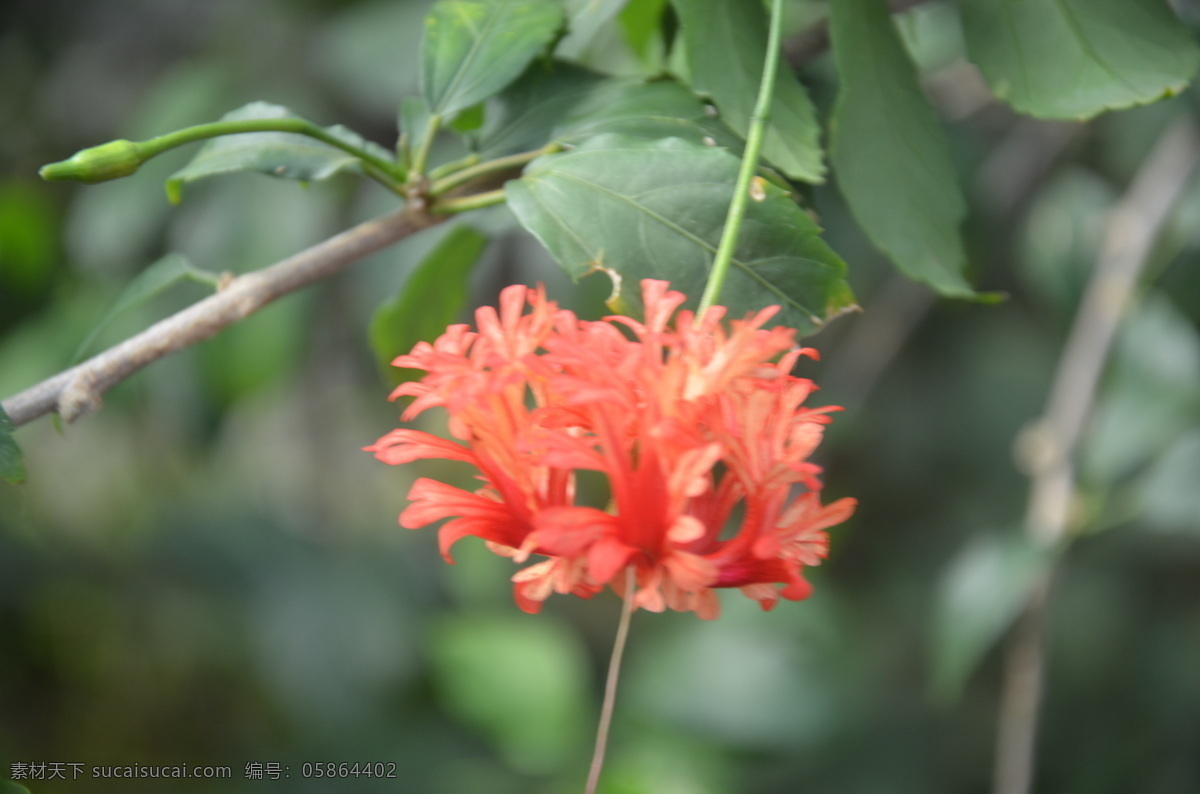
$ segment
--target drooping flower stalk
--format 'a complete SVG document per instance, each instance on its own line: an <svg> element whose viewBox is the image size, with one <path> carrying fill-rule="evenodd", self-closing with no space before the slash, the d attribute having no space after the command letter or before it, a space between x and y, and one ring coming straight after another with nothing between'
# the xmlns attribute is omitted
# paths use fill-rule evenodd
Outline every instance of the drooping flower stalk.
<svg viewBox="0 0 1200 794"><path fill-rule="evenodd" d="M608 735L611 724L620 670L633 610L631 602L635 589L635 572L631 566L627 571L624 601L608 669L604 698L597 730L597 735L593 756L585 789L585 794L594 794L602 770L606 752Z"/></svg>

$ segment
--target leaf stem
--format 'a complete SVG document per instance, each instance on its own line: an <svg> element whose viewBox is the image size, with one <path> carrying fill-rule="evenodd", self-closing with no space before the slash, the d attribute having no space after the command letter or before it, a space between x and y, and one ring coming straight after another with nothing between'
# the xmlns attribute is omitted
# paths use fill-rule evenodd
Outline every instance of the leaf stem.
<svg viewBox="0 0 1200 794"><path fill-rule="evenodd" d="M434 214L452 214L486 207L504 203L506 199L505 191L501 188L457 198L437 201L430 207L429 211Z"/></svg>
<svg viewBox="0 0 1200 794"><path fill-rule="evenodd" d="M480 156L476 153L472 153L458 160L445 163L430 170L429 174L429 178L435 182L440 179L446 176L475 165L480 162Z"/></svg>
<svg viewBox="0 0 1200 794"><path fill-rule="evenodd" d="M584 794L594 794L603 766L615 702L616 692L623 654L627 639L633 610L633 598L636 587L636 576L635 567L630 565L626 570L625 596L609 665L604 696L593 757Z"/></svg>
<svg viewBox="0 0 1200 794"><path fill-rule="evenodd" d="M779 57L782 22L782 0L772 0L766 57L757 100L751 119L742 161L726 221L705 289L697 313L701 314L717 300L727 276L746 210L752 180L761 148L769 115Z"/></svg>
<svg viewBox="0 0 1200 794"><path fill-rule="evenodd" d="M430 188L429 195L436 196L482 176L523 166L542 155L558 151L563 147L557 143L551 143L539 149L498 158L462 168L434 182Z"/></svg>
<svg viewBox="0 0 1200 794"><path fill-rule="evenodd" d="M442 118L440 114L433 114L429 118L422 138L414 155L408 179L410 185L419 182L424 176L424 172L433 143L441 124Z"/></svg>

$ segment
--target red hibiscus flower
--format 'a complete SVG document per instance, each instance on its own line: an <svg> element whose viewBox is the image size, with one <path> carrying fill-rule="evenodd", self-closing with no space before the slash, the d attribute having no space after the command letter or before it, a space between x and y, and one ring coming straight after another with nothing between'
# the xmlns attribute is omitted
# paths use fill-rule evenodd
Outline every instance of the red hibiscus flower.
<svg viewBox="0 0 1200 794"><path fill-rule="evenodd" d="M394 430L366 449L388 464L401 464L426 457L459 460L476 467L483 485L473 493L425 478L415 481L399 523L413 530L448 517L439 534L440 551L449 563L451 545L468 534L484 539L491 550L520 562L543 557L513 576L517 605L533 614L553 591L589 597L609 585L623 593L627 567L637 572L633 607L693 611L706 620L720 613L715 589L737 587L769 610L780 597L798 601L810 593L801 569L819 564L828 549L826 529L847 519L856 507L853 498L821 504L820 468L808 461L836 407L803 407L815 384L790 374L799 356L817 357L814 350L794 347L794 329L762 327L779 309L772 306L724 328L722 307L712 307L700 318L678 308L686 298L661 281L642 281L646 322L618 316L586 323L546 299L543 290L513 285L502 292L499 312L487 306L476 312L477 330L456 324L432 344L422 342L393 364L426 371L421 381L403 384L391 395L415 397L401 417L406 422L434 405L447 410L450 432L461 444L408 428ZM609 481L611 500L607 510L575 504L576 471L598 471ZM737 526L727 528L740 508Z"/></svg>

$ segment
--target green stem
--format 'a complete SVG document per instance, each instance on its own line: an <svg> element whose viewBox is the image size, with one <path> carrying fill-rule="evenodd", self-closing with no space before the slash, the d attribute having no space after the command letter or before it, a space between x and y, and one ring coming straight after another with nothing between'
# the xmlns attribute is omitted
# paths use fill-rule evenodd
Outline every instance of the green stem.
<svg viewBox="0 0 1200 794"><path fill-rule="evenodd" d="M435 202L429 210L435 214L453 214L500 204L506 200L505 192L502 188L497 190L489 191L452 199Z"/></svg>
<svg viewBox="0 0 1200 794"><path fill-rule="evenodd" d="M766 58L756 103L751 120L741 165L736 182L732 200L707 284L698 308L700 315L717 300L727 276L747 206L751 182L757 163L769 115L780 51L782 0L772 0Z"/></svg>
<svg viewBox="0 0 1200 794"><path fill-rule="evenodd" d="M424 175L424 170L427 164L433 142L440 127L442 118L439 114L433 114L429 118L421 141L414 155L409 175L409 182L414 183L421 180Z"/></svg>
<svg viewBox="0 0 1200 794"><path fill-rule="evenodd" d="M523 166L542 155L561 150L561 146L555 142L537 150L512 155L491 160L458 170L434 182L430 188L429 195L436 196L483 176Z"/></svg>
<svg viewBox="0 0 1200 794"><path fill-rule="evenodd" d="M321 141L355 156L391 177L402 181L404 175L397 163L380 157L363 148L351 144L331 134L326 130L304 119L276 118L272 119L252 119L220 121L193 126L151 139L139 144L150 157L172 148L194 141L226 135L256 132L283 132L301 134Z"/></svg>
<svg viewBox="0 0 1200 794"><path fill-rule="evenodd" d="M366 174L395 192L401 193L406 175L400 164L342 140L309 121L294 118L227 120L192 126L141 142L116 141L79 152L69 160L44 166L42 176L48 179L78 179L82 181L100 181L130 174L143 162L166 151L197 141L227 135L262 132L279 132L305 135L351 154L363 162ZM122 168L99 174L86 173L86 166L103 152L121 152ZM85 166L85 170L81 173L79 166Z"/></svg>

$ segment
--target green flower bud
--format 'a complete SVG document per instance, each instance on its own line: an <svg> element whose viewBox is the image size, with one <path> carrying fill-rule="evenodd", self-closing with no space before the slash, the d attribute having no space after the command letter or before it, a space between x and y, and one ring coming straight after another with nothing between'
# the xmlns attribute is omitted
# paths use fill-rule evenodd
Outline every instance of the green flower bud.
<svg viewBox="0 0 1200 794"><path fill-rule="evenodd" d="M49 164L41 168L39 173L42 178L49 181L59 181L70 180L88 183L96 183L124 177L134 173L145 159L138 144L122 139L80 151L67 160Z"/></svg>

